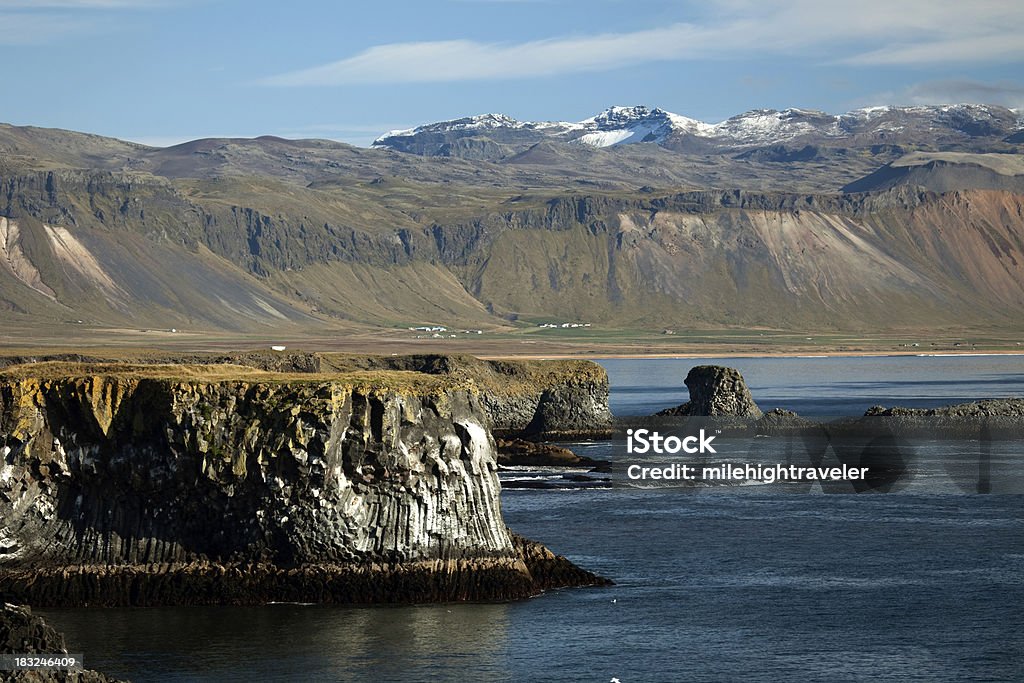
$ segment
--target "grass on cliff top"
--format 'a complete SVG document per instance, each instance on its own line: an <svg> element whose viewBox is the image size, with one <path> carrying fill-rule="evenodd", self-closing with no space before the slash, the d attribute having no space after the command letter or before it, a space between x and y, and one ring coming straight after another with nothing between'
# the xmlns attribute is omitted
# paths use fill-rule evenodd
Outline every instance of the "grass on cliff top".
<svg viewBox="0 0 1024 683"><path fill-rule="evenodd" d="M448 389L471 388L470 384L457 377L398 370L303 373L299 372L274 372L235 364L142 364L120 363L85 363L51 361L15 365L0 371L0 381L16 381L35 380L46 381L90 378L97 377L128 382L142 380L195 383L227 383L234 382L276 384L310 384L337 383L355 388L388 390L413 393L428 393Z"/></svg>
<svg viewBox="0 0 1024 683"><path fill-rule="evenodd" d="M552 386L601 384L607 382L607 375L601 365L585 360L484 360L471 355L432 353L404 355L375 355L331 353L244 351L227 354L195 353L177 354L157 351L116 349L79 353L64 350L58 353L34 353L28 350L0 355L0 377L34 377L46 379L103 375L112 377L199 381L302 382L340 381L358 386L377 386L399 389L473 387L490 394L514 394L538 392Z"/></svg>
<svg viewBox="0 0 1024 683"><path fill-rule="evenodd" d="M607 382L606 371L593 361L572 359L558 360L484 360L468 354L423 354L388 356L368 356L349 354L324 353L319 355L324 365L341 371L366 370L408 370L470 381L489 393L516 393L542 390L557 385Z"/></svg>

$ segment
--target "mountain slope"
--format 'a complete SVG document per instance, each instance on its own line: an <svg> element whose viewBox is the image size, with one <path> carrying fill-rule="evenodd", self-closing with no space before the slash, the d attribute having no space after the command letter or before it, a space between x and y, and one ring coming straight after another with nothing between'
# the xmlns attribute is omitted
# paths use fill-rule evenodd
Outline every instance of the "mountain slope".
<svg viewBox="0 0 1024 683"><path fill-rule="evenodd" d="M913 156L886 168L942 175L949 191L930 191L911 176L881 191L843 193L800 190L806 170L816 168L834 183L870 163L871 154L785 160L770 148L758 148L762 158L691 157L658 145L626 144L608 148L542 141L503 163L417 156L386 150L363 150L327 141L203 140L162 150L72 133L0 128L20 151L0 158L5 172L0 178L0 320L69 331L80 320L95 326L226 331L371 329L440 324L455 328L528 329L543 321L585 320L606 328L638 329L743 327L789 330L876 330L998 327L1017 330L1024 315L1024 198L1012 192L970 189L975 166L1004 178L1020 159L1014 156ZM688 189L687 174L749 189Z"/></svg>
<svg viewBox="0 0 1024 683"><path fill-rule="evenodd" d="M1002 190L1024 194L1024 155L1005 154L923 153L918 152L901 157L863 178L844 186L843 192L862 192L886 190L893 187L911 185L938 192L944 192L967 188Z"/></svg>

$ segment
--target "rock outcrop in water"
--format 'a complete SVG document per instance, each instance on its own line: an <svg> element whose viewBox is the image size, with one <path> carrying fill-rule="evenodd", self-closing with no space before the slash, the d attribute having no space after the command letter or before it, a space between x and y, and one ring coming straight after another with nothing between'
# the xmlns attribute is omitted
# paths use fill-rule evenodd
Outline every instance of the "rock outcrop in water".
<svg viewBox="0 0 1024 683"><path fill-rule="evenodd" d="M597 460L584 456L580 456L567 448L549 443L543 443L521 439L506 440L498 438L497 442L498 456L497 461L499 465L508 466L574 467L590 469L603 472L610 471L611 461Z"/></svg>
<svg viewBox="0 0 1024 683"><path fill-rule="evenodd" d="M56 655L68 653L63 635L47 624L41 617L33 615L28 607L3 603L0 607L0 653L26 655ZM0 682L11 681L31 681L39 683L112 683L116 680L92 670L48 671L41 670L35 671L23 670L19 671L0 671Z"/></svg>
<svg viewBox="0 0 1024 683"><path fill-rule="evenodd" d="M741 374L735 369L722 366L705 365L692 367L684 381L690 396L689 401L676 407L661 411L656 415L663 416L715 417L738 417L756 419L762 417L762 412L753 400L750 392Z"/></svg>
<svg viewBox="0 0 1024 683"><path fill-rule="evenodd" d="M472 381L407 372L371 372L324 375L270 373L237 366L81 366L56 363L12 368L0 375L0 445L4 460L0 483L0 595L42 606L255 603L277 600L351 603L507 599L531 595L547 587L537 574L559 577L552 585L593 585L605 581L552 554L533 552L530 565L502 522L493 442L478 388Z"/></svg>
<svg viewBox="0 0 1024 683"><path fill-rule="evenodd" d="M612 418L608 405L609 383L606 371L597 363L579 360L541 361L517 360L485 360L463 355L429 355L404 356L359 356L325 355L322 362L335 369L408 370L474 382L480 389L481 404L495 433L507 437L526 437L534 440L597 437L610 436Z"/></svg>
<svg viewBox="0 0 1024 683"><path fill-rule="evenodd" d="M1024 398L1007 398L1003 399L991 399L980 401L926 409L916 408L875 406L867 410L865 415L871 417L910 417L960 419L1007 418L1024 419Z"/></svg>
<svg viewBox="0 0 1024 683"><path fill-rule="evenodd" d="M930 408L916 408L875 406L866 410L864 421L882 422L900 433L926 434L935 437L959 438L987 442L993 439L1006 442L1017 442L1024 438L1024 398L1001 398Z"/></svg>

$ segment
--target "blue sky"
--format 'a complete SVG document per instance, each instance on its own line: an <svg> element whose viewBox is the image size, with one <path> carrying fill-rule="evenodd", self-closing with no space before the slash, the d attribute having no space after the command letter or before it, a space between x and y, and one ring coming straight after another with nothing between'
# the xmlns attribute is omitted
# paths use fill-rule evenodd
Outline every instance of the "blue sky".
<svg viewBox="0 0 1024 683"><path fill-rule="evenodd" d="M0 122L66 128L163 145L199 137L272 135L328 138L364 145L386 130L478 113L500 112L525 120L581 120L611 105L648 104L713 123L753 108L803 107L836 113L867 105L978 102L1024 107L1024 3L1017 0L860 0L853 2L758 0L475 0L339 2L302 1L265 3L228 0L0 0L0 70L4 74Z"/></svg>

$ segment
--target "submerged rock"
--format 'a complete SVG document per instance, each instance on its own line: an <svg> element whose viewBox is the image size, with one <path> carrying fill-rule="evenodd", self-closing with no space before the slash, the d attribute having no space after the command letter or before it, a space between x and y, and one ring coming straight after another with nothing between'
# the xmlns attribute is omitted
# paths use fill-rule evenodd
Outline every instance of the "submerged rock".
<svg viewBox="0 0 1024 683"><path fill-rule="evenodd" d="M590 468L599 471L610 471L611 461L600 460L578 455L570 449L547 443L541 443L520 439L507 440L503 439L497 439L498 464L504 466L534 466Z"/></svg>
<svg viewBox="0 0 1024 683"><path fill-rule="evenodd" d="M685 379L685 384L689 392L690 400L676 407L661 411L656 415L663 416L717 417L739 417L756 419L762 417L762 412L753 400L750 392L741 374L735 369L722 366L704 365L692 367Z"/></svg>
<svg viewBox="0 0 1024 683"><path fill-rule="evenodd" d="M254 603L273 601L346 602L401 602L508 599L533 595L544 588L535 581L501 518L495 448L477 389L472 382L405 372L352 373L333 375L284 375L235 366L83 366L59 364L15 367L0 375L0 445L5 459L0 486L0 595L41 606Z"/></svg>
<svg viewBox="0 0 1024 683"><path fill-rule="evenodd" d="M563 466L576 466L580 465L582 458L574 453L569 449L551 444L534 442L518 439L511 440L497 439L497 461L499 465L520 465L533 466L540 465Z"/></svg>

